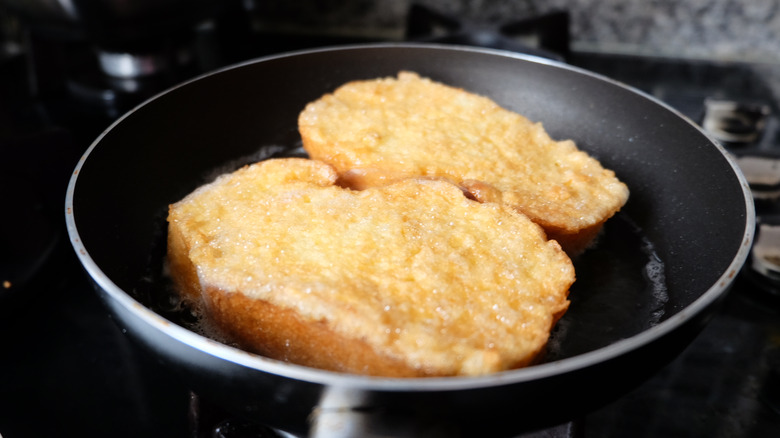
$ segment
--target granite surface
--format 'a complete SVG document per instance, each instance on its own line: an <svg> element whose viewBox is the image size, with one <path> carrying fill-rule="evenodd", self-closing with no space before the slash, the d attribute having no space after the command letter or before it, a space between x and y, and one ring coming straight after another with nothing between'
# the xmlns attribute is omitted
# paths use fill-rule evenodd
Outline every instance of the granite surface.
<svg viewBox="0 0 780 438"><path fill-rule="evenodd" d="M662 0L400 0L394 1L372 0L300 0L293 2L282 0L255 0L251 3L258 26L309 32L326 32L386 38L403 38L407 13L412 3L418 3L440 12L453 15L487 26L495 26L557 10L567 10L570 14L572 47L577 50L717 60L780 63L780 0L692 0L684 1Z"/></svg>

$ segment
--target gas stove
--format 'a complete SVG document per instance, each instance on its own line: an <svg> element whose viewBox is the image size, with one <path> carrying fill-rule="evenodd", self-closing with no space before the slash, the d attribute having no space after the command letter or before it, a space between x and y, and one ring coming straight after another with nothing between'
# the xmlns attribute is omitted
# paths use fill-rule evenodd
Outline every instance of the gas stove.
<svg viewBox="0 0 780 438"><path fill-rule="evenodd" d="M185 56L165 61L158 58L95 56L88 41L77 39L62 41L32 32L26 33L24 50L0 56L0 150L3 166L0 190L5 207L0 235L0 342L0 436L6 438L52 436L238 437L287 436L281 432L231 416L185 387L174 374L128 340L101 305L66 238L62 208L67 181L80 155L111 121L152 95L198 74L248 59L293 50L339 44L369 42L360 38L262 33L253 29L240 13L231 10L196 26ZM569 49L566 14L512 21L497 29L486 29L427 10L410 11L408 40L493 46L556 59L631 85L657 98L704 127L740 162L755 192L759 232L756 249L721 309L697 339L675 360L648 381L613 403L558 427L523 436L616 437L780 436L780 270L775 262L780 248L775 231L780 223L780 171L775 162L780 158L779 75L767 74L771 67L698 60L665 59L579 52Z"/></svg>

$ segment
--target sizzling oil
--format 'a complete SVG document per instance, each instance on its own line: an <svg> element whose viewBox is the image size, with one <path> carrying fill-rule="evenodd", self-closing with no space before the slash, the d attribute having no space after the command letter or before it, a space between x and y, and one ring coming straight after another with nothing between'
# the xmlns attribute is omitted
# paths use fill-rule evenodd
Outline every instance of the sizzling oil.
<svg viewBox="0 0 780 438"><path fill-rule="evenodd" d="M608 221L596 245L574 261L577 279L569 295L571 303L568 311L561 319L552 333L545 361L563 359L598 349L617 341L637 334L659 323L664 316L665 305L669 298L666 282L665 266L652 243L625 213L620 213Z"/></svg>
<svg viewBox="0 0 780 438"><path fill-rule="evenodd" d="M607 222L597 243L574 261L577 279L569 296L572 305L553 330L544 361L564 359L601 348L619 340L633 336L657 324L664 317L664 307L668 299L664 265L652 243L625 213L621 212ZM181 301L173 289L165 270L166 235L167 227L164 216L164 211L158 221L159 235L149 263L148 274L132 293L138 300L169 320L199 334L224 342L218 331L209 326L208 321L201 317L197 307ZM262 150L261 153L230 164L229 168L222 167L204 179L203 183L216 174L231 171L245 164L272 156L304 156L300 148L294 149L274 147Z"/></svg>

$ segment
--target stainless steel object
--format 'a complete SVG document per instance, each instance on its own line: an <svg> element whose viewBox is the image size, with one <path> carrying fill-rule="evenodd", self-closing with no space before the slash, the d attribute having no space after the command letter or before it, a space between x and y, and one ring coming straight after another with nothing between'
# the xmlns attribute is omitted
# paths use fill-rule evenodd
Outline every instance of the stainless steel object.
<svg viewBox="0 0 780 438"><path fill-rule="evenodd" d="M334 421L347 421L354 433L424 434L433 432L479 433L487 423L495 436L506 436L567 421L611 401L652 375L687 346L716 310L750 252L755 220L750 188L733 160L701 129L664 104L614 81L558 63L499 51L434 45L380 44L308 51L260 59L211 73L171 89L120 118L93 143L73 173L66 199L66 219L71 243L104 302L127 334L175 370L194 390L235 413L296 434L317 434ZM183 327L154 305L155 298L165 294L163 282L149 281L160 242L164 242L166 206L192 190L214 169L252 156L263 145L297 146L296 119L305 104L348 80L392 75L405 68L441 81L492 97L500 104L542 122L554 138L571 138L613 170L631 189L631 198L621 214L632 239L608 236L602 244L621 243L642 258L649 247L666 268L662 280L666 297L657 309L637 307L653 292L644 288L645 267L623 269L624 259L595 251L577 262L579 290L573 291L568 323L577 327L561 337L558 354L545 363L517 370L474 378L390 379L332 373L267 359L222 344ZM612 308L591 303L612 287L626 297ZM633 236L638 229L647 243Z"/></svg>

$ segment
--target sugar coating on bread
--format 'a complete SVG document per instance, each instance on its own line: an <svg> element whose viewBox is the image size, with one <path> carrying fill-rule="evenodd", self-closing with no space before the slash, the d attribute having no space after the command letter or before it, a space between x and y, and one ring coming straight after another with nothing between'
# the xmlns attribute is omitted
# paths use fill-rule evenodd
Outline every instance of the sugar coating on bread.
<svg viewBox="0 0 780 438"><path fill-rule="evenodd" d="M575 278L572 263L556 242L547 240L541 228L508 206L469 200L459 187L443 180L409 179L359 192L334 185L338 174L329 166L309 159L272 159L245 167L202 187L169 208L169 255L173 280L187 297L201 301L205 313L212 316L221 329L245 348L280 359L337 371L388 376L427 376L478 375L528 365L544 347L554 322L568 309L568 291Z"/></svg>
<svg viewBox="0 0 780 438"><path fill-rule="evenodd" d="M446 177L463 186L475 198L484 202L502 202L513 206L539 224L571 254L580 253L608 218L614 215L627 201L628 189L614 174L569 141L553 141L540 123L534 123L517 113L504 109L488 98L439 83L410 72L401 72L396 79L392 77L350 82L308 104L299 116L299 128L305 149L311 157L333 165L345 183L355 188L365 188L416 175Z"/></svg>

